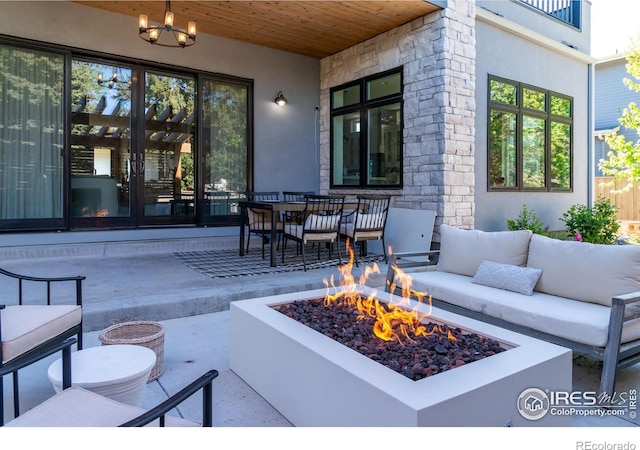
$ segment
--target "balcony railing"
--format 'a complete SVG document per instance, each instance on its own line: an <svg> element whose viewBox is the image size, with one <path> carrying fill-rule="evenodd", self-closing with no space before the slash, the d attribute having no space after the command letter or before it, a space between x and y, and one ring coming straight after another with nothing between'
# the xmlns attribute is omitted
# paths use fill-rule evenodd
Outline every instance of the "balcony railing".
<svg viewBox="0 0 640 450"><path fill-rule="evenodd" d="M581 0L519 0L520 2L528 5L546 14L555 18L576 28L580 29L581 4Z"/></svg>

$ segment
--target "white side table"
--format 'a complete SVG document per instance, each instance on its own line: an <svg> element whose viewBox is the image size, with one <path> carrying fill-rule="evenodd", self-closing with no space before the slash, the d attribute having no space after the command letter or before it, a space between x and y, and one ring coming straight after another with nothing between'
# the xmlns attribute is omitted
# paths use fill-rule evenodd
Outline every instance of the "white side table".
<svg viewBox="0 0 640 450"><path fill-rule="evenodd" d="M138 406L150 373L156 362L156 355L152 349L136 345L110 345L88 348L72 353L72 385L81 387L117 401L132 405ZM62 360L58 359L49 366L48 377L57 393L62 389Z"/></svg>

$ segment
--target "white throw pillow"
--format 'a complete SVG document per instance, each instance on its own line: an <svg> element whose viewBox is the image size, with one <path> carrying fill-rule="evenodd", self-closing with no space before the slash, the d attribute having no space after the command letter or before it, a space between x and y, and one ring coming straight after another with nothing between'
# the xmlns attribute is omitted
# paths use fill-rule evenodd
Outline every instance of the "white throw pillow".
<svg viewBox="0 0 640 450"><path fill-rule="evenodd" d="M473 283L511 291L530 296L533 292L534 287L538 281L542 273L541 269L530 267L524 267L508 264L504 264L483 260L480 265L472 280Z"/></svg>
<svg viewBox="0 0 640 450"><path fill-rule="evenodd" d="M443 224L440 228L441 241L439 259L437 265L437 270L473 277L483 259L501 263L522 266L526 266L530 239L532 232L527 230L488 232L477 230L470 230L453 227Z"/></svg>

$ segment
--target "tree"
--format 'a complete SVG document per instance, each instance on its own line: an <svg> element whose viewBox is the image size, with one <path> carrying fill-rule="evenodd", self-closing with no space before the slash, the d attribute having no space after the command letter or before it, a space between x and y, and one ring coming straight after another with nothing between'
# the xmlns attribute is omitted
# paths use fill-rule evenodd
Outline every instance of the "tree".
<svg viewBox="0 0 640 450"><path fill-rule="evenodd" d="M608 152L606 160L600 160L599 167L604 174L614 178L609 184L613 185L616 181L626 181L627 185L621 190L627 190L640 180L640 140L635 142L628 141L625 136L617 133L606 136L606 142L612 150ZM627 73L633 78L624 78L624 83L631 91L640 92L640 42L634 39L625 55L627 60ZM636 130L640 137L640 108L632 101L623 111L618 121L624 127L631 130Z"/></svg>

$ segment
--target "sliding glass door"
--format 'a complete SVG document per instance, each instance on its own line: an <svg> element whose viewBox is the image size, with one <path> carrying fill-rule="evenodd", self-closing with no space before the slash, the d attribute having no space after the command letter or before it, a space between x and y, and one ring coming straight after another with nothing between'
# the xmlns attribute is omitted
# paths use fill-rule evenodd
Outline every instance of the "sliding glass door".
<svg viewBox="0 0 640 450"><path fill-rule="evenodd" d="M239 213L238 200L243 198L248 185L248 158L251 139L248 126L249 110L249 87L245 84L237 84L229 82L204 78L202 82L202 122L201 131L203 163L202 168L203 188L204 194L203 223L220 223L237 221Z"/></svg>
<svg viewBox="0 0 640 450"><path fill-rule="evenodd" d="M239 221L238 203L250 183L252 85L250 80L201 73L158 65L119 61L110 56L78 54L52 45L46 48L33 44L22 46L0 38L0 230L39 229L101 229L167 225L218 225L233 224Z"/></svg>
<svg viewBox="0 0 640 450"><path fill-rule="evenodd" d="M194 135L195 125L195 78L152 72L145 72L145 116L144 153L137 157L136 173L143 184L143 197L144 224L153 224L193 223L195 219L195 169L194 165L195 145Z"/></svg>
<svg viewBox="0 0 640 450"><path fill-rule="evenodd" d="M0 114L0 229L60 228L64 225L64 55L7 45L0 45Z"/></svg>
<svg viewBox="0 0 640 450"><path fill-rule="evenodd" d="M72 71L71 199L72 227L115 226L128 226L195 223L194 161L194 111L195 79L145 71L140 68L86 61L73 60ZM144 96L144 113L139 113L139 99ZM144 80L143 92L132 80Z"/></svg>
<svg viewBox="0 0 640 450"><path fill-rule="evenodd" d="M72 65L71 160L70 168L71 178L71 218L73 227L106 226L130 225L132 221L131 188L132 178L131 87L132 71L130 67L120 66L87 61L74 60Z"/></svg>

